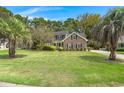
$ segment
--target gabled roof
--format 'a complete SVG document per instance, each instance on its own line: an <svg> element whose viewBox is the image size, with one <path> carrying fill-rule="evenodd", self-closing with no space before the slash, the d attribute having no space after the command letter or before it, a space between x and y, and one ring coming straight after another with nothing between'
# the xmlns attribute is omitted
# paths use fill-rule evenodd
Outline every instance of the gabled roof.
<svg viewBox="0 0 124 93"><path fill-rule="evenodd" d="M53 33L56 35L65 35L70 33L62 31L58 31Z"/></svg>
<svg viewBox="0 0 124 93"><path fill-rule="evenodd" d="M70 36L74 34L78 35L78 36L86 41L88 41L86 38L75 32L73 32L70 34L61 41L63 41L70 37Z"/></svg>

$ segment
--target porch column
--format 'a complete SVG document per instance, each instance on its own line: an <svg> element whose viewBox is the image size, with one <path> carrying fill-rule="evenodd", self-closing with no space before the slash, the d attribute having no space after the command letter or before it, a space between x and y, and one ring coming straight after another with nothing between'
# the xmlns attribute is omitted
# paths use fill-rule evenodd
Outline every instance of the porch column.
<svg viewBox="0 0 124 93"><path fill-rule="evenodd" d="M55 46L57 46L57 42L55 42Z"/></svg>
<svg viewBox="0 0 124 93"><path fill-rule="evenodd" d="M62 47L62 41L60 44L60 47Z"/></svg>

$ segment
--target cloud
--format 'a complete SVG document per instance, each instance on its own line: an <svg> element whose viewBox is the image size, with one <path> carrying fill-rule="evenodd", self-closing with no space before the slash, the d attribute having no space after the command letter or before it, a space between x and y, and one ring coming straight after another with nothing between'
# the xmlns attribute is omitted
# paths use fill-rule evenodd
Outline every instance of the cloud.
<svg viewBox="0 0 124 93"><path fill-rule="evenodd" d="M33 9L29 9L24 11L18 14L25 15L29 15L37 12L40 11L40 8L31 8Z"/></svg>
<svg viewBox="0 0 124 93"><path fill-rule="evenodd" d="M28 9L24 11L19 13L20 14L25 16L29 16L29 15L39 12L47 11L51 11L55 10L53 11L58 10L62 10L64 8L62 7L36 7L34 8Z"/></svg>

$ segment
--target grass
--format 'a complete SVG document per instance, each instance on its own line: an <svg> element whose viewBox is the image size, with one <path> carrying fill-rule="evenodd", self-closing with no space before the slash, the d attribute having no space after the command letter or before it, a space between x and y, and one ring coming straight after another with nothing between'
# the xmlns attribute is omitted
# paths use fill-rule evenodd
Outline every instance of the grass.
<svg viewBox="0 0 124 93"><path fill-rule="evenodd" d="M122 54L124 54L124 48L119 48L115 51L117 51L117 53Z"/></svg>
<svg viewBox="0 0 124 93"><path fill-rule="evenodd" d="M118 54L124 54L124 51L117 51Z"/></svg>
<svg viewBox="0 0 124 93"><path fill-rule="evenodd" d="M106 60L106 56L100 54L88 52L75 52L77 51L69 52L70 51L62 52L56 52L58 51L52 52L44 52L34 51L18 50L17 53L17 58L11 59L9 59L7 55L7 51L0 51L0 81L2 81L19 84L23 84L37 86L119 86L124 85L124 64L119 64L115 62L110 62Z"/></svg>

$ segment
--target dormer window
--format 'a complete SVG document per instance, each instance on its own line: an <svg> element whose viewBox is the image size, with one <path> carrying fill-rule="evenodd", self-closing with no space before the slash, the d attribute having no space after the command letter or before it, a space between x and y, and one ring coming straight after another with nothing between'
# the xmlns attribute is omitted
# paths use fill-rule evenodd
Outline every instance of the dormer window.
<svg viewBox="0 0 124 93"><path fill-rule="evenodd" d="M66 38L65 37L65 35L62 35L62 39Z"/></svg>
<svg viewBox="0 0 124 93"><path fill-rule="evenodd" d="M56 40L58 40L58 36L57 35L55 36Z"/></svg>
<svg viewBox="0 0 124 93"><path fill-rule="evenodd" d="M71 39L77 39L77 34L76 36L75 34L71 36Z"/></svg>

